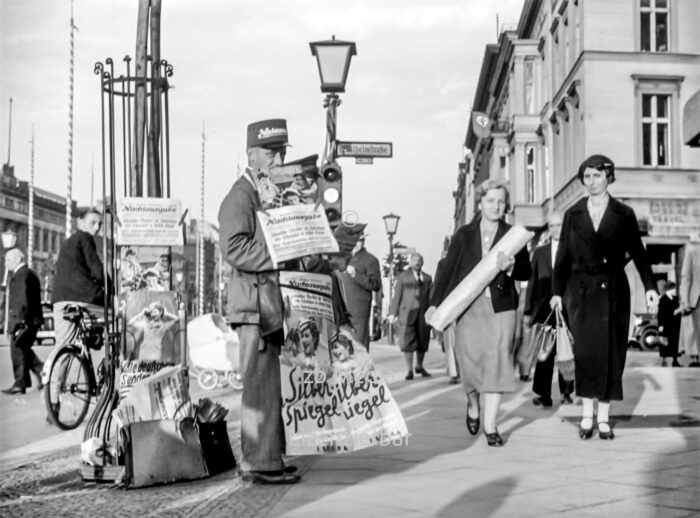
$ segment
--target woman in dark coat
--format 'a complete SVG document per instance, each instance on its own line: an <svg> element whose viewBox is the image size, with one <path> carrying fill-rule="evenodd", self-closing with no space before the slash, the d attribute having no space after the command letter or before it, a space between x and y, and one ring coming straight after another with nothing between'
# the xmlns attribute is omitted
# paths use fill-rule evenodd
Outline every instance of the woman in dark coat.
<svg viewBox="0 0 700 518"><path fill-rule="evenodd" d="M592 155L581 164L577 176L590 195L580 200L567 210L564 217L560 242L555 262L551 306L563 306L574 340L576 392L583 400L583 414L578 433L582 439L589 439L593 433L594 400L598 400L597 427L601 439L613 439L614 435L608 423L610 400L622 400L623 393L621 380L625 364L630 313L630 289L624 269L627 253L632 258L645 286L647 306L656 306L658 302L651 271L641 239L635 214L632 209L608 194L608 185L615 180L613 161L602 155Z"/></svg>
<svg viewBox="0 0 700 518"><path fill-rule="evenodd" d="M519 299L515 281L527 280L531 273L527 249L523 248L513 257L499 253L496 261L499 273L465 312L459 317L454 325L455 339L455 353L461 377L468 400L466 422L469 433L477 435L480 425L479 395L484 393L484 431L489 446L502 446L504 442L497 430L496 421L502 393L516 391L514 364L514 342L516 326L516 311ZM473 221L457 230L452 239L447 254L436 276L428 310L427 317L474 268L512 226L502 220L509 208L509 193L504 183L494 180L486 180L476 190L480 212Z"/></svg>

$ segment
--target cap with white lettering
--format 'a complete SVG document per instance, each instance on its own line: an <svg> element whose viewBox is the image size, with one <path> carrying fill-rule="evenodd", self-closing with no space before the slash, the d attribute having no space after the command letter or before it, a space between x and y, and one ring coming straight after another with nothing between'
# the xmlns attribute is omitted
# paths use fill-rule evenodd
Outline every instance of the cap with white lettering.
<svg viewBox="0 0 700 518"><path fill-rule="evenodd" d="M276 148L289 146L288 141L287 125L285 119L270 119L249 124L247 131L247 147L253 147Z"/></svg>

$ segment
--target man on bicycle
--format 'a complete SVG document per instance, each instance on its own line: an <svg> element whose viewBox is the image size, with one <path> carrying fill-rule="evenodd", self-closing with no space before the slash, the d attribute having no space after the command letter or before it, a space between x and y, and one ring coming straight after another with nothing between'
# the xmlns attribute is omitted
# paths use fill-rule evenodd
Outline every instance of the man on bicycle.
<svg viewBox="0 0 700 518"><path fill-rule="evenodd" d="M72 304L83 306L96 315L103 313L104 303L104 289L105 281L102 261L98 254L94 237L99 231L102 225L102 215L96 208L87 208L80 213L77 225L79 229L62 244L57 260L52 295L55 334L57 349L76 339L78 329L78 325L63 319L63 311L66 306Z"/></svg>
<svg viewBox="0 0 700 518"><path fill-rule="evenodd" d="M78 305L85 308L96 316L101 315L104 310L105 280L102 261L98 254L94 237L99 231L102 225L102 215L96 208L89 208L81 211L77 222L78 230L62 244L56 264L52 297L56 346L46 362L42 376L44 383L48 383L48 375L56 353L63 347L77 339L80 324L63 319L64 308L69 305ZM98 374L103 367L101 362ZM48 390L57 390L54 386ZM58 412L57 407L54 412Z"/></svg>

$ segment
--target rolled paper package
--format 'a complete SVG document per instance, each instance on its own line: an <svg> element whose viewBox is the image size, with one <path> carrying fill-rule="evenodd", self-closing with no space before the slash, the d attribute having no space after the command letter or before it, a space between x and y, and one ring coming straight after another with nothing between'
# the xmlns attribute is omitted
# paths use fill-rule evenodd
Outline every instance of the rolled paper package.
<svg viewBox="0 0 700 518"><path fill-rule="evenodd" d="M426 321L431 326L438 331L442 331L459 317L478 297L485 288L495 279L499 272L496 262L497 252L502 252L506 255L516 255L535 234L521 226L513 226L491 249L488 253L460 283L454 288Z"/></svg>

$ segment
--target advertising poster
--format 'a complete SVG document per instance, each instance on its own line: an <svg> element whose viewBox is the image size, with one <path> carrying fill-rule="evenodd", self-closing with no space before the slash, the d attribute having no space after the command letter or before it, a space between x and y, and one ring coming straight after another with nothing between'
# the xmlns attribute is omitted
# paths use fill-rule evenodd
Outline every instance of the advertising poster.
<svg viewBox="0 0 700 518"><path fill-rule="evenodd" d="M120 292L143 290L150 291L166 291L171 289L171 256L169 247L123 246L120 252L120 273L121 279Z"/></svg>
<svg viewBox="0 0 700 518"><path fill-rule="evenodd" d="M323 275L291 272L281 272L280 284L285 305L285 342L281 352L282 412L285 431L287 454L294 455L349 452L398 440L408 436L408 430L399 408L365 348L356 341L351 330L337 327L333 324L331 293L331 277Z"/></svg>
<svg viewBox="0 0 700 518"><path fill-rule="evenodd" d="M182 215L180 200L169 198L138 198L126 197L121 200L117 207L118 218L117 231L117 242L123 245L162 246L183 246L183 230L180 222Z"/></svg>
<svg viewBox="0 0 700 518"><path fill-rule="evenodd" d="M309 204L287 206L257 213L267 245L273 260L276 264L308 255L326 253L337 253L339 249L336 241L329 226L323 206L316 206Z"/></svg>
<svg viewBox="0 0 700 518"><path fill-rule="evenodd" d="M175 294L171 292L159 292L138 291L126 293L126 338L124 360L154 360L173 364L180 363L180 355L179 324Z"/></svg>

